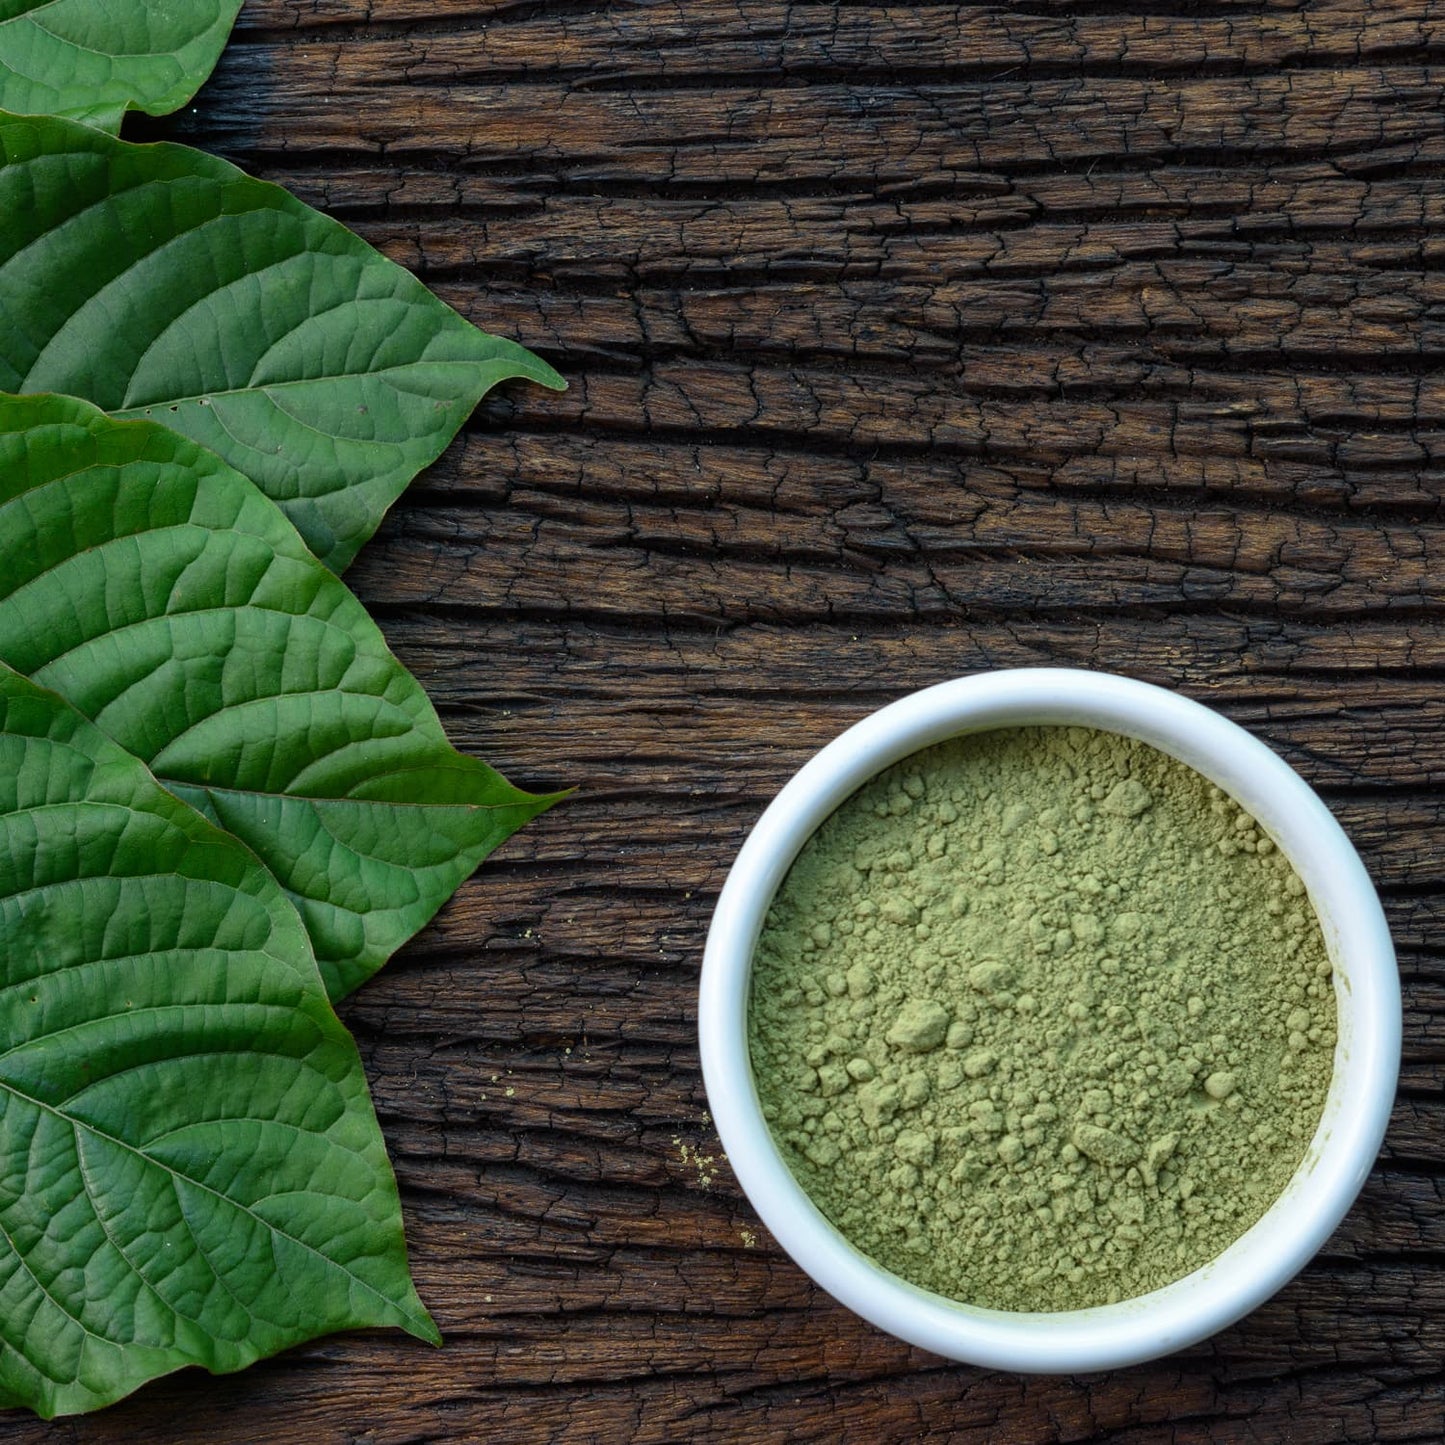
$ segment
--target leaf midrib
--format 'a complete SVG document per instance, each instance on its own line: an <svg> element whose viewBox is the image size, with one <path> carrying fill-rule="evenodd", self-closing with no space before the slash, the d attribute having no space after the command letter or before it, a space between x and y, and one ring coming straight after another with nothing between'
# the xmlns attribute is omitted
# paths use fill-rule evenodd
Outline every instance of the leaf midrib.
<svg viewBox="0 0 1445 1445"><path fill-rule="evenodd" d="M211 391L119 408L106 414L115 417L129 418L138 413L148 413L158 408L279 391L305 386L326 385L334 382L388 377L395 373L405 373L424 367L461 367L472 368L478 365L478 361L456 360L430 360L423 358L374 370L328 372L323 376L259 383L251 385ZM366 438L364 445L400 445ZM330 440L344 442L351 439L320 432Z"/></svg>
<svg viewBox="0 0 1445 1445"><path fill-rule="evenodd" d="M387 1308L410 1321L414 1316L347 1267L258 1214L248 1206L150 1155L140 1148L27 1093L5 1078L0 1078L0 1090L67 1125L78 1134L82 1130L161 1171L173 1181L180 1180L250 1218L262 1229L295 1245L330 1269L339 1271ZM26 1271L57 1308L92 1337L113 1345L122 1343L96 1334L75 1317L66 1306L56 1299L36 1276L1 1223L0 1231ZM267 1124L265 1119L251 1119L253 1123ZM201 1321L185 1315L203 1329ZM185 1212L178 1195L176 1204Z"/></svg>
<svg viewBox="0 0 1445 1445"><path fill-rule="evenodd" d="M252 381L244 385L106 409L110 416L124 416L154 408L272 392L300 386L386 377L424 366L474 367L486 363L479 359L430 360L423 358L383 367L329 372L322 376L265 382ZM223 211L179 232L129 260L121 270L85 296L83 304L90 304L104 291L119 284L141 265L151 262L169 248L231 216ZM166 189L174 182L169 177L148 177L119 192L110 193L66 217L63 225L80 224L85 214L113 206L119 195L155 187ZM303 247L194 297L190 306L222 293L239 280L249 280L316 253ZM413 311L422 303L400 294L348 299L301 318L303 326L320 316L353 304L395 304ZM48 241L51 230L28 241L4 260L6 266ZM135 372L165 339L169 326L155 337L135 361ZM270 344L255 365L260 364L301 328L294 326ZM51 336L26 370L26 380L40 362L56 336ZM349 257L342 251L334 259L353 259L365 265L373 258L362 256ZM228 183L226 178L205 175L204 179L220 187ZM277 208L258 206L247 211L249 215ZM67 325L83 307L74 307L65 321Z"/></svg>
<svg viewBox="0 0 1445 1445"><path fill-rule="evenodd" d="M470 812L484 812L526 806L531 797L496 803L468 802L399 802L387 799L288 793L259 789L248 789L185 781L160 772L155 775L163 785L185 788L208 794L221 794L237 798L260 798L282 802L288 801L309 804L343 804L372 807L451 810ZM429 772L428 765L390 770L384 775L389 778Z"/></svg>
<svg viewBox="0 0 1445 1445"><path fill-rule="evenodd" d="M90 1178L91 1171L82 1147L80 1130L73 1121L71 1125L77 1164L86 1200L105 1238L135 1276L164 1309L176 1316L188 1320L211 1340L217 1339L194 1315L184 1311L166 1297L131 1260L127 1250L112 1232L109 1219L103 1214ZM215 1266L209 1254L198 1240L177 1195L176 1201L182 1222L199 1256L203 1259L212 1278L245 1314L253 1323L257 1317L254 1311L242 1301ZM106 1338L90 1332L92 1338Z"/></svg>

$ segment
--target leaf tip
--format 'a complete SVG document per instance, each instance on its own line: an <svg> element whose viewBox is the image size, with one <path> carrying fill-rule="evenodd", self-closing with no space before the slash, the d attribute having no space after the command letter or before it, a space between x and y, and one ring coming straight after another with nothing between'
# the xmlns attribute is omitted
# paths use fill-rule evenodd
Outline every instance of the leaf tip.
<svg viewBox="0 0 1445 1445"><path fill-rule="evenodd" d="M528 378L553 391L564 392L569 389L569 384L554 368L540 358L529 352L529 359L532 364L526 373Z"/></svg>
<svg viewBox="0 0 1445 1445"><path fill-rule="evenodd" d="M520 801L526 809L525 818L529 821L538 817L560 803L565 801L579 790L575 786L548 793L520 793Z"/></svg>
<svg viewBox="0 0 1445 1445"><path fill-rule="evenodd" d="M439 1348L443 1345L443 1336L429 1312L418 1303L418 1309L409 1313L404 1325L407 1332L423 1342Z"/></svg>

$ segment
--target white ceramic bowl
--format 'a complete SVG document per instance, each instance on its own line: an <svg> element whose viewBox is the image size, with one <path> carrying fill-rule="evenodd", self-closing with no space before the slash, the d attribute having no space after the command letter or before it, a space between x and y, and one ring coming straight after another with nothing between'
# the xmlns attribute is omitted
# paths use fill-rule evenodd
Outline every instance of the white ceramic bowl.
<svg viewBox="0 0 1445 1445"><path fill-rule="evenodd" d="M833 1296L881 1329L941 1355L989 1367L1030 1372L1077 1372L1124 1366L1185 1347L1235 1321L1277 1291L1311 1258L1341 1221L1366 1179L1383 1137L1397 1082L1402 1024L1398 969L1382 908L1361 861L1332 815L1304 780L1266 746L1220 715L1175 693L1114 675L1067 669L1026 669L975 675L914 693L864 719L824 748L791 779L764 813L738 855L717 904L705 951L699 1005L701 1060L709 1104L732 1168L764 1223L798 1264ZM1085 725L1135 737L1183 761L1225 790L1261 823L1298 871L1319 918L1333 965L1339 1024L1333 1079L1320 1125L1304 1161L1279 1199L1252 1228L1215 1260L1163 1289L1111 1305L1060 1313L1007 1312L970 1306L913 1286L861 1254L828 1222L791 1175L770 1135L754 1085L746 1040L752 955L771 899L800 849L821 822L868 779L913 752L961 734L1013 725Z"/></svg>

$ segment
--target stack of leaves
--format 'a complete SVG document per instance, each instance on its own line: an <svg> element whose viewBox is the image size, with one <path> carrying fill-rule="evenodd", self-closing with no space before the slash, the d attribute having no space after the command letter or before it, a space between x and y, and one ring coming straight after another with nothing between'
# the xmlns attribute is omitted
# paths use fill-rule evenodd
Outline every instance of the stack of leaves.
<svg viewBox="0 0 1445 1445"><path fill-rule="evenodd" d="M413 475L437 456L487 389L508 377L562 386L554 371L520 347L479 332L343 227L217 159L176 145L130 145L113 135L127 107L162 113L188 100L216 59L239 5L233 0L0 0L0 658L0 1402L54 1415L99 1407L184 1364L225 1372L332 1329L389 1324L438 1340L408 1276L397 1192L354 1045L331 1009L424 924L493 847L549 804L449 746L432 706L339 576Z"/></svg>

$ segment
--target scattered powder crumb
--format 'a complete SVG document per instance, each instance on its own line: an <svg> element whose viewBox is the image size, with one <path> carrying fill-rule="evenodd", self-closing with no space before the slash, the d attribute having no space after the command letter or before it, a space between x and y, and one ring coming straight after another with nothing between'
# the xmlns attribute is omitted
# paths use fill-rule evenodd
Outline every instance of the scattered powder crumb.
<svg viewBox="0 0 1445 1445"><path fill-rule="evenodd" d="M718 1160L716 1156L708 1155L683 1141L680 1137L674 1136L672 1142L678 1148L680 1162L685 1166L690 1166L695 1170L698 1186L704 1190L710 1189L716 1178Z"/></svg>
<svg viewBox="0 0 1445 1445"><path fill-rule="evenodd" d="M1008 1310L1064 1310L1110 1302L1161 1287L1215 1257L1265 1212L1300 1162L1317 1127L1331 1075L1336 1017L1329 960L1301 882L1254 820L1197 772L1140 742L1086 728L1026 728L973 735L918 753L871 781L820 827L779 889L756 952L749 1039L763 1110L793 1172L824 1213L862 1250L907 1280L960 1300Z"/></svg>

